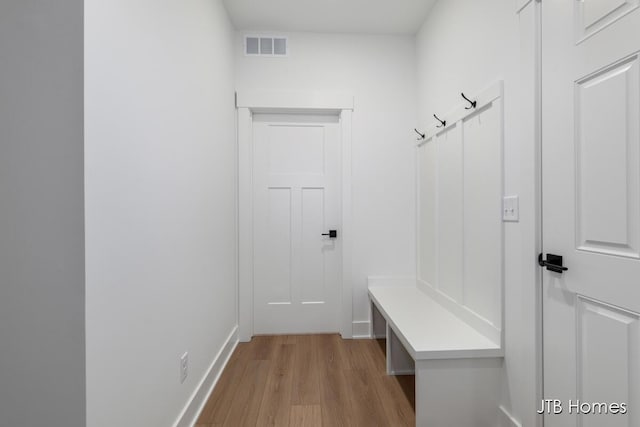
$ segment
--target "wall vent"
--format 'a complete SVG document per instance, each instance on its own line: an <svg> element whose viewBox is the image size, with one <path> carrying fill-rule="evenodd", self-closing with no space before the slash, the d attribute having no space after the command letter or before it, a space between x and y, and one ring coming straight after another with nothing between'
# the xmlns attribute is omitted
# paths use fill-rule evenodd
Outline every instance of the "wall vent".
<svg viewBox="0 0 640 427"><path fill-rule="evenodd" d="M266 56L273 57L275 56L280 57L288 55L288 41L287 37L273 36L260 36L250 35L245 37L245 41L244 45L245 49L245 55L252 56Z"/></svg>

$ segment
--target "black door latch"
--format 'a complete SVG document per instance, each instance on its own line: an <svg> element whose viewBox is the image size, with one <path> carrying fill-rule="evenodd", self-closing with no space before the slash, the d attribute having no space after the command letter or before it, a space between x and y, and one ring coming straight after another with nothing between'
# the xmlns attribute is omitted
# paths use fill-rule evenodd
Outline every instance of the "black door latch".
<svg viewBox="0 0 640 427"><path fill-rule="evenodd" d="M329 230L329 233L323 233L322 236L327 236L332 239L337 238L337 230Z"/></svg>
<svg viewBox="0 0 640 427"><path fill-rule="evenodd" d="M568 268L563 266L563 257L558 255L551 254L547 254L547 258L545 261L543 258L543 254L541 253L538 258L538 264L542 267L546 267L547 270L558 273L562 274L563 272L568 270Z"/></svg>

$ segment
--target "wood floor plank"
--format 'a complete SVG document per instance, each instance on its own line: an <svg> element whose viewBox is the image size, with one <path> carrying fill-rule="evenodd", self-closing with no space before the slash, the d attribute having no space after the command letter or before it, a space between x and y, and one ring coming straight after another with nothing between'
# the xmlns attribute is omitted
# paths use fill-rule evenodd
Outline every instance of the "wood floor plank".
<svg viewBox="0 0 640 427"><path fill-rule="evenodd" d="M292 405L315 405L320 404L320 370L317 345L318 339L314 336L298 336L295 348L293 368L295 375L293 376Z"/></svg>
<svg viewBox="0 0 640 427"><path fill-rule="evenodd" d="M343 340L337 335L321 335L317 336L318 341L318 353L320 362L322 366L328 369L332 367L339 369L346 369L351 367L350 361L348 359L348 352L347 347L351 340Z"/></svg>
<svg viewBox="0 0 640 427"><path fill-rule="evenodd" d="M373 388L375 383L373 377L374 373L368 370L360 369L354 369L352 370L346 370L344 373L350 389L350 393L348 393L349 407L348 417L349 417L348 425L356 427L385 427L391 425L388 420L384 412L383 407L378 395Z"/></svg>
<svg viewBox="0 0 640 427"><path fill-rule="evenodd" d="M414 407L415 395L414 376L389 376L382 374L371 377L374 383L372 388L377 393L383 409L390 426L405 427L415 426L415 412Z"/></svg>
<svg viewBox="0 0 640 427"><path fill-rule="evenodd" d="M339 335L296 336L254 337L251 342L238 345L199 417L196 427L213 427L232 426L236 427L271 426L283 427L316 426L334 427L381 426L402 427L415 425L414 396L414 376L386 376L385 340L342 340Z"/></svg>
<svg viewBox="0 0 640 427"><path fill-rule="evenodd" d="M259 426L268 426L287 427L289 424L293 377L294 372L292 368L295 346L296 345L280 344L274 354L274 359L269 374L269 378L265 388L260 408L256 425Z"/></svg>
<svg viewBox="0 0 640 427"><path fill-rule="evenodd" d="M322 427L321 405L291 405L289 425L297 427Z"/></svg>
<svg viewBox="0 0 640 427"><path fill-rule="evenodd" d="M349 352L350 367L353 369L367 370L373 372L379 372L380 368L387 366L383 356L383 358L379 358L375 351L377 343L373 340L351 340L346 347Z"/></svg>
<svg viewBox="0 0 640 427"><path fill-rule="evenodd" d="M290 335L284 337L284 344L297 344L299 338L302 337L307 337L304 335Z"/></svg>
<svg viewBox="0 0 640 427"><path fill-rule="evenodd" d="M254 360L270 360L274 358L274 353L279 345L287 338L280 336L271 337L273 336L257 336L252 339L251 343L252 354L251 358Z"/></svg>
<svg viewBox="0 0 640 427"><path fill-rule="evenodd" d="M374 354L374 358L379 362L376 362L379 368L381 373L386 373L386 339L374 339L376 340L371 340L373 344L372 349Z"/></svg>
<svg viewBox="0 0 640 427"><path fill-rule="evenodd" d="M225 420L232 402L240 384L239 378L241 378L247 366L250 350L250 344L246 343L239 343L231 357L226 367L222 373L215 387L198 419L198 423L207 425L212 424L216 424L221 425Z"/></svg>
<svg viewBox="0 0 640 427"><path fill-rule="evenodd" d="M350 365L347 360L343 357L346 352L342 351L337 347L340 345L333 337L321 337L318 353L318 357L320 362L320 373L322 380L320 384L321 400L321 410L324 427L336 427L347 426L347 419L349 408L349 403L348 396L349 390L344 375L345 367Z"/></svg>
<svg viewBox="0 0 640 427"><path fill-rule="evenodd" d="M251 426L256 425L261 402L267 382L272 361L268 360L250 360L245 371L240 379L240 383L226 417L222 425L230 427L245 426Z"/></svg>

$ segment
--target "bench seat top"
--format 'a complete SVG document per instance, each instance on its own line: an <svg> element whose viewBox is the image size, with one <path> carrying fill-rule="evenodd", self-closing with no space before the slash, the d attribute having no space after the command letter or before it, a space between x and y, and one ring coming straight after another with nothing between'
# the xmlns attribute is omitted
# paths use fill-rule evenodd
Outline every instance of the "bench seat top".
<svg viewBox="0 0 640 427"><path fill-rule="evenodd" d="M390 286L378 285L369 287L369 294L371 299L394 332L414 360L502 357L503 353L500 344L494 342L460 319L415 286L405 285Z"/></svg>

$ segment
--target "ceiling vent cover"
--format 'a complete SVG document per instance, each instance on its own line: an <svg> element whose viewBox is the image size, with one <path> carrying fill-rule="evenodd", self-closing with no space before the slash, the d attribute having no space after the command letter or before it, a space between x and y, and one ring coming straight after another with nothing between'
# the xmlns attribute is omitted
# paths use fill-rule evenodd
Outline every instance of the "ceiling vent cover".
<svg viewBox="0 0 640 427"><path fill-rule="evenodd" d="M271 57L278 56L288 56L288 40L286 37L272 36L255 36L245 36L245 41L244 45L245 49L245 55L252 56L267 56Z"/></svg>

